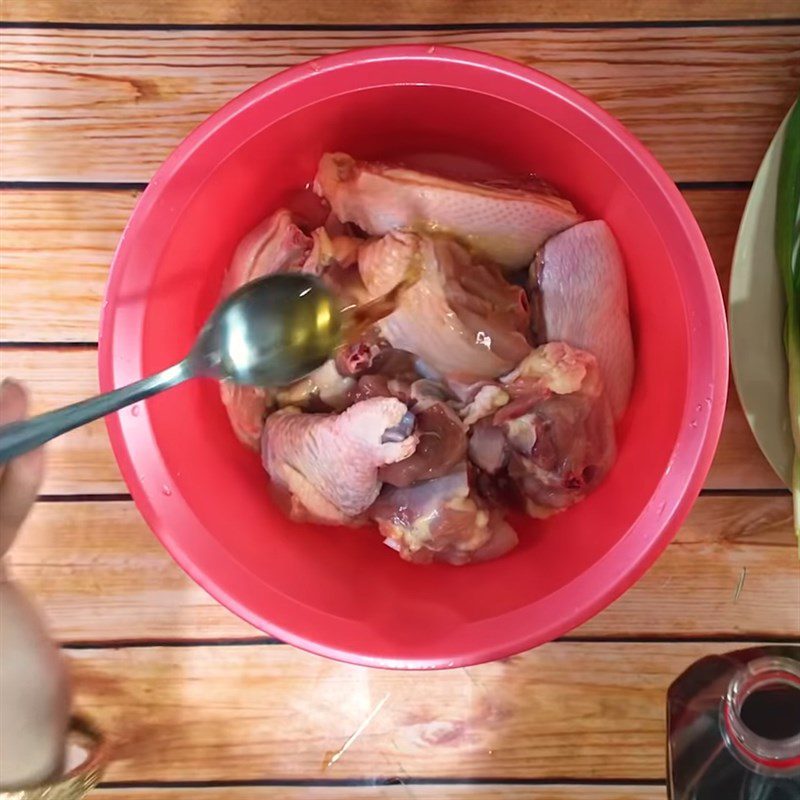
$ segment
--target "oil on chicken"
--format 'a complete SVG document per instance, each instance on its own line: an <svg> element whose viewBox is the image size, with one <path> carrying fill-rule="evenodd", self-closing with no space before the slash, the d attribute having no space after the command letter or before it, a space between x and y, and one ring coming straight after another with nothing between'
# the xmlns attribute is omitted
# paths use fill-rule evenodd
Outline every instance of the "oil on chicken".
<svg viewBox="0 0 800 800"><path fill-rule="evenodd" d="M268 388L221 385L221 395L235 433L244 445L259 452L274 491L292 519L336 526L375 525L387 545L409 562L463 565L503 556L519 539L505 515L512 509L540 518L561 512L581 501L601 483L616 459L616 427L629 402L635 366L623 256L607 223L585 219L570 202L545 185L529 181L466 181L396 165L361 162L341 152L323 155L313 186L318 199L311 214L281 207L243 238L223 282L224 294L266 273L297 270L319 275L348 305L359 307L395 288L413 270L418 278L399 296L393 311L346 344L314 373L290 386Z"/></svg>

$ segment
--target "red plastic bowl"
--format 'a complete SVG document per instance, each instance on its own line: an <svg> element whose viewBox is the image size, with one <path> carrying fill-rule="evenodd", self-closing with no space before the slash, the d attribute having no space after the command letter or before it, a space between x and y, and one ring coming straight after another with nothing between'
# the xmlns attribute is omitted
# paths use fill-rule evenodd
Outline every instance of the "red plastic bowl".
<svg viewBox="0 0 800 800"><path fill-rule="evenodd" d="M348 52L297 66L250 89L215 114L185 140L158 171L134 211L114 259L100 335L100 380L103 391L133 381L181 359L218 298L222 275L240 238L296 188L308 183L324 150L342 150L363 158L391 159L410 152L448 152L490 161L520 174L533 172L551 182L591 217L604 218L616 233L627 262L637 356L637 375L632 401L621 430L618 462L598 491L574 509L545 521L522 520L520 547L500 560L468 568L405 564L371 531L293 525L270 501L259 459L235 441L213 382L199 379L108 419L110 437L123 474L142 514L177 562L216 599L254 625L306 650L359 664L401 668L441 668L472 664L513 654L560 636L591 617L629 587L667 545L693 502L706 475L721 428L727 384L727 343L723 307L715 271L700 231L679 192L651 155L624 127L582 95L542 73L490 55L451 48L406 46Z"/></svg>

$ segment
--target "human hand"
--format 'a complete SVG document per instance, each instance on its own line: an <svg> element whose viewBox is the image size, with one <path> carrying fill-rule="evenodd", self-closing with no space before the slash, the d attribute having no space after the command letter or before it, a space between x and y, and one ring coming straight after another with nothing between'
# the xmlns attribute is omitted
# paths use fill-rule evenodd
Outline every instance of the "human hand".
<svg viewBox="0 0 800 800"><path fill-rule="evenodd" d="M6 464L0 464L0 559L4 556L9 549L21 525L34 503L43 478L44 470L44 454L42 448L27 453ZM27 416L28 404L27 392L22 385L15 381L8 379L0 383L0 426L22 420Z"/></svg>
<svg viewBox="0 0 800 800"><path fill-rule="evenodd" d="M57 646L50 640L40 615L21 589L6 577L0 560L0 789L35 786L59 774L62 769L70 706L67 671ZM9 550L36 497L43 478L44 460L42 450L27 453L0 467L0 558ZM15 381L5 380L0 385L0 424L21 420L27 415L28 397L24 387Z"/></svg>

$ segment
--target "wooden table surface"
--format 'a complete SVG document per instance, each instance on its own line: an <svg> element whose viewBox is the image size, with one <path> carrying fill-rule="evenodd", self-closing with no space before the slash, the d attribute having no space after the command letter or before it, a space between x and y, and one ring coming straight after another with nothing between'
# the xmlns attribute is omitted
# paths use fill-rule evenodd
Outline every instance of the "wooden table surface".
<svg viewBox="0 0 800 800"><path fill-rule="evenodd" d="M664 703L667 684L696 658L754 641L796 641L800 635L800 575L790 523L790 498L761 456L732 391L719 448L706 487L676 540L639 584L598 617L559 641L502 662L434 674L387 673L333 663L268 639L215 603L182 573L152 536L134 508L114 461L103 423L92 424L52 443L44 492L12 554L13 572L40 601L72 664L78 706L93 715L116 742L116 758L97 797L103 800L246 800L364 800L371 798L590 800L653 800L665 797ZM463 45L508 56L564 79L616 115L649 146L681 188L705 233L725 291L738 223L758 162L800 85L800 8L795 0L329 0L116 0L3 0L2 23L0 373L29 381L40 411L95 392L98 318L109 261L127 217L154 170L183 136L215 109L253 83L299 61L348 47L418 41ZM379 705L379 711L337 762L327 763Z"/></svg>

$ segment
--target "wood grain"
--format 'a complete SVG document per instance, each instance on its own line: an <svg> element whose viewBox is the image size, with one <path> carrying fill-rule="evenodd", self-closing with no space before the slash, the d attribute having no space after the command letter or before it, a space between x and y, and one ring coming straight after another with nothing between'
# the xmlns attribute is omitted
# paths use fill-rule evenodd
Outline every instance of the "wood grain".
<svg viewBox="0 0 800 800"><path fill-rule="evenodd" d="M95 342L108 269L119 238L138 197L138 192L105 190L44 190L0 190L0 340L19 342ZM723 292L727 293L734 244L747 194L744 190L691 189L683 192L705 236L717 269Z"/></svg>
<svg viewBox="0 0 800 800"><path fill-rule="evenodd" d="M279 0L263 0L243 3L239 0L171 0L167 3L156 0L122 0L88 3L83 0L7 0L0 7L0 21L144 24L311 25L386 25L388 20L395 24L540 23L677 20L781 19L797 17L797 5L791 0L761 0L757 4L747 0L612 0L602 3L579 0L538 0L534 7L526 0L296 0L290 3Z"/></svg>
<svg viewBox="0 0 800 800"><path fill-rule="evenodd" d="M138 192L118 191L72 191L68 190L20 191L0 191L0 338L13 341L96 342L102 301L111 260L121 234L138 196Z"/></svg>
<svg viewBox="0 0 800 800"><path fill-rule="evenodd" d="M648 786L599 786L572 784L568 786L549 785L506 785L486 783L458 785L396 783L388 786L304 786L200 788L182 789L153 788L127 789L101 788L92 793L91 800L664 800L664 788Z"/></svg>
<svg viewBox="0 0 800 800"><path fill-rule="evenodd" d="M737 648L732 644L572 643L560 641L510 659L467 669L421 673L368 670L312 656L285 645L160 647L68 651L73 674L77 708L88 711L116 742L117 759L106 774L109 781L354 779L457 776L461 779L491 776L552 780L565 774L576 780L664 779L664 705L667 686L696 658ZM339 760L331 764L332 757L380 703L382 707Z"/></svg>
<svg viewBox="0 0 800 800"><path fill-rule="evenodd" d="M0 348L0 377L13 376L29 385L32 396L32 414L41 413L88 397L98 392L97 365L97 354L94 348L83 349L65 348L56 345L49 349ZM127 488L121 476L111 449L104 421L98 420L55 439L47 445L48 468L42 490L42 494L86 494L127 492Z"/></svg>
<svg viewBox="0 0 800 800"><path fill-rule="evenodd" d="M785 488L784 484L769 464L757 444L747 421L734 385L732 376L729 376L729 384L728 397L720 440L704 487L710 489L774 489Z"/></svg>
<svg viewBox="0 0 800 800"><path fill-rule="evenodd" d="M43 605L55 636L64 641L166 640L222 638L253 638L263 635L215 602L176 566L148 529L131 502L38 503L10 556L12 572ZM698 501L677 538L640 582L605 611L573 633L580 637L681 636L800 636L800 576L790 522L790 498L786 497L703 497Z"/></svg>
<svg viewBox="0 0 800 800"><path fill-rule="evenodd" d="M675 180L750 181L775 129L796 95L800 69L800 25L735 27L416 31L208 31L116 30L4 29L1 40L3 135L0 145L0 172L5 180L145 181L181 139L205 117L248 86L294 63L351 47L424 41L487 50L540 68L583 91L616 116L647 144Z"/></svg>
<svg viewBox="0 0 800 800"><path fill-rule="evenodd" d="M726 303L730 280L731 266L738 231L749 192L741 189L687 189L682 193L700 227L715 265L721 289Z"/></svg>

